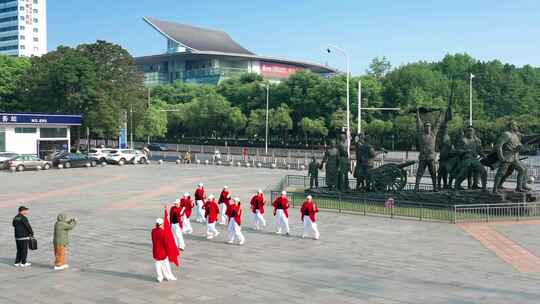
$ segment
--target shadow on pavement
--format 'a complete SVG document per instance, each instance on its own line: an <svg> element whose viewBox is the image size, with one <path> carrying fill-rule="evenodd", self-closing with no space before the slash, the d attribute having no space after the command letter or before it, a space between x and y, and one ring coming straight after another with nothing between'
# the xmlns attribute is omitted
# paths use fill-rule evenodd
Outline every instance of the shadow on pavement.
<svg viewBox="0 0 540 304"><path fill-rule="evenodd" d="M84 268L80 268L80 272L83 273L87 273L101 275L105 275L117 277L127 279L132 279L150 282L155 282L155 278L153 276L147 275L138 274L130 272L124 272L109 270L100 269Z"/></svg>

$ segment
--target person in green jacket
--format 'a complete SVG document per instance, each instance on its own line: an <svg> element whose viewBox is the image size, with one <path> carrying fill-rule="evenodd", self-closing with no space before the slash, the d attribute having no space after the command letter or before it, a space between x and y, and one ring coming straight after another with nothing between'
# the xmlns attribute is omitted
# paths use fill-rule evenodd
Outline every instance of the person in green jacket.
<svg viewBox="0 0 540 304"><path fill-rule="evenodd" d="M74 219L67 220L67 216L61 212L57 217L57 220L54 227L54 234L53 241L55 257L55 263L54 270L61 270L65 269L69 267L66 263L66 247L69 243L69 231L74 228L76 224L76 220Z"/></svg>

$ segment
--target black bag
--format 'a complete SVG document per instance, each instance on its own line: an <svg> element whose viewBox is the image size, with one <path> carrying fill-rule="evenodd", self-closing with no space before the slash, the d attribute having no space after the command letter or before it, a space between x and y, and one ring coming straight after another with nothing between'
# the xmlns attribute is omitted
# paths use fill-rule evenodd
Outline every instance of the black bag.
<svg viewBox="0 0 540 304"><path fill-rule="evenodd" d="M38 245L37 241L34 237L30 237L29 240L29 245L28 245L30 250L36 250L38 249Z"/></svg>

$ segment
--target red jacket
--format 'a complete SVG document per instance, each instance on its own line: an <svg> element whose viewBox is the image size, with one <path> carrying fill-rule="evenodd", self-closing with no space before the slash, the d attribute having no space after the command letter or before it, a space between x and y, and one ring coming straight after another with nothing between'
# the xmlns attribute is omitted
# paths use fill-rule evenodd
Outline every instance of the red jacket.
<svg viewBox="0 0 540 304"><path fill-rule="evenodd" d="M171 224L179 224L182 229L183 227L182 217L184 213L184 212L182 207L171 206L169 214L170 214L170 220Z"/></svg>
<svg viewBox="0 0 540 304"><path fill-rule="evenodd" d="M282 209L287 218L289 217L288 212L289 204L288 199L287 197L279 196L280 197L276 198L272 205L274 208L274 215L275 215L277 210L280 209Z"/></svg>
<svg viewBox="0 0 540 304"><path fill-rule="evenodd" d="M207 222L211 224L217 221L219 213L219 207L218 203L214 200L210 201L210 200L205 203L204 207L205 211L205 215L207 219Z"/></svg>
<svg viewBox="0 0 540 304"><path fill-rule="evenodd" d="M164 229L159 229L161 228L157 227L153 229L152 230L151 235L152 239L153 249L153 258L156 260L163 260L167 258L168 256L166 248L167 248L166 243L165 233Z"/></svg>
<svg viewBox="0 0 540 304"><path fill-rule="evenodd" d="M264 214L264 205L265 199L263 194L258 194L254 196L253 196L250 203L251 205L251 209L253 213L256 213L256 210L260 210L258 211L262 214Z"/></svg>
<svg viewBox="0 0 540 304"><path fill-rule="evenodd" d="M219 199L219 203L225 203L226 206L229 207L231 198L231 195L229 191L223 190L220 195Z"/></svg>
<svg viewBox="0 0 540 304"><path fill-rule="evenodd" d="M231 219L234 218L234 219L238 225L241 225L242 215L243 210L242 209L240 205L234 204L235 205L231 205L227 208L226 215L227 215L229 220L228 219L229 223Z"/></svg>
<svg viewBox="0 0 540 304"><path fill-rule="evenodd" d="M314 202L312 201L305 201L302 206L300 210L301 214L301 218L302 222L304 220L304 216L309 216L312 222L316 222L316 213L320 212L319 211L318 208Z"/></svg>
<svg viewBox="0 0 540 304"><path fill-rule="evenodd" d="M205 200L206 196L204 188L198 188L195 190L194 197L195 195L195 200Z"/></svg>
<svg viewBox="0 0 540 304"><path fill-rule="evenodd" d="M185 198L184 196L180 201L180 205L183 209L184 207L184 212L187 218L190 218L192 213L192 209L194 208L194 203L191 199L191 197Z"/></svg>

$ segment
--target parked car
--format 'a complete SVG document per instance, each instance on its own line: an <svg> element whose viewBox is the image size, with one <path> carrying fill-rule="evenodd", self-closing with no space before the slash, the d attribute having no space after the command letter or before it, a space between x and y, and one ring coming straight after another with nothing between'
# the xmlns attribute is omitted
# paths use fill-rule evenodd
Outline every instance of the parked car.
<svg viewBox="0 0 540 304"><path fill-rule="evenodd" d="M107 161L107 157L110 153L110 152L114 150L115 149L107 148L94 148L89 150L88 156L93 159L101 163Z"/></svg>
<svg viewBox="0 0 540 304"><path fill-rule="evenodd" d="M52 162L55 167L61 165L65 168L81 167L85 167L89 166L94 167L97 165L97 161L91 158L85 154L79 153L67 153L61 155L53 160Z"/></svg>
<svg viewBox="0 0 540 304"><path fill-rule="evenodd" d="M5 162L5 167L8 168L14 167L18 171L23 171L27 169L36 169L39 167L44 170L48 170L52 167L52 163L49 161L42 160L37 157L33 155L19 155L14 158L9 160Z"/></svg>
<svg viewBox="0 0 540 304"><path fill-rule="evenodd" d="M16 156L20 155L19 154L12 152L0 152L0 168L4 168L4 162L16 157Z"/></svg>
<svg viewBox="0 0 540 304"><path fill-rule="evenodd" d="M143 164L147 162L147 158L145 154L138 150L128 149L118 149L110 151L110 154L106 158L106 162L113 164L118 164L122 165L128 163L134 164L141 163Z"/></svg>
<svg viewBox="0 0 540 304"><path fill-rule="evenodd" d="M165 144L156 143L152 143L147 146L150 151L168 151L168 146Z"/></svg>

